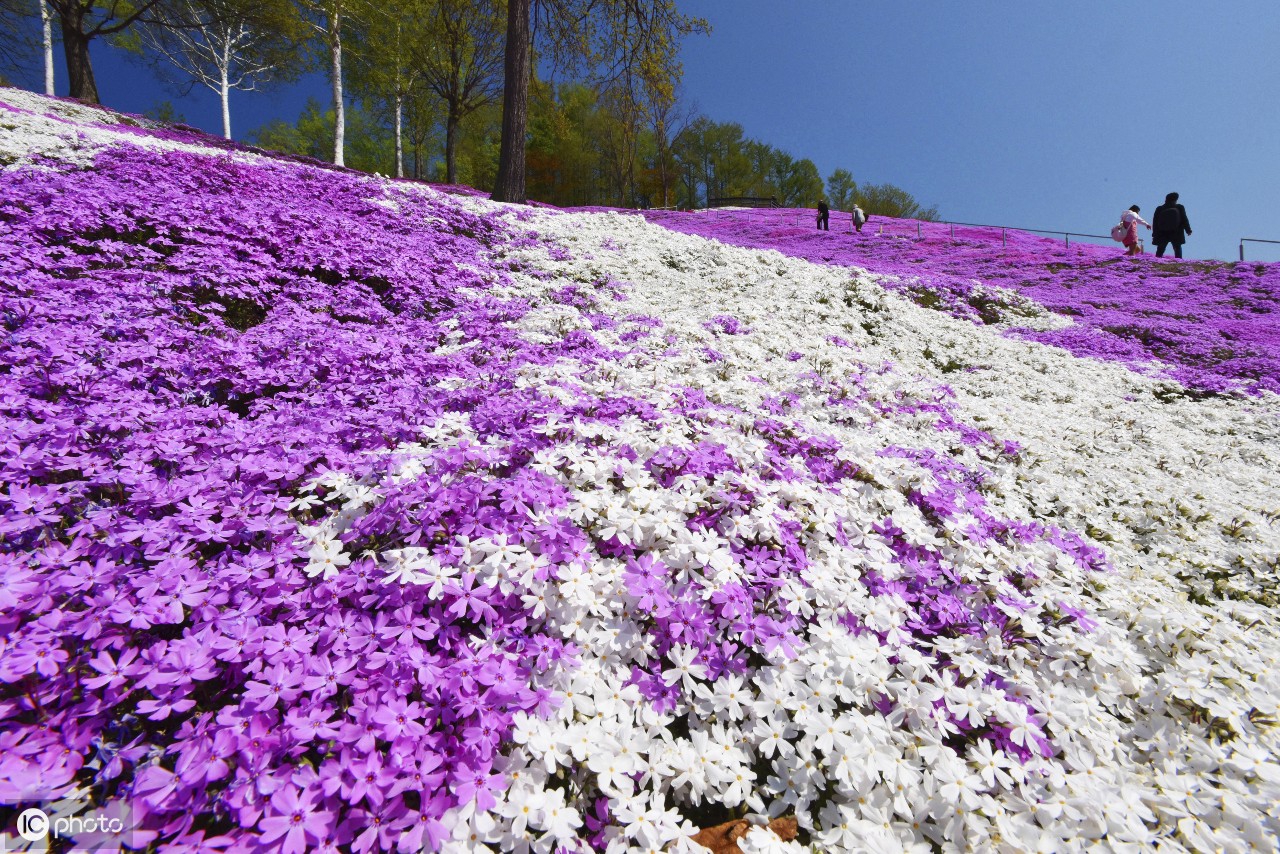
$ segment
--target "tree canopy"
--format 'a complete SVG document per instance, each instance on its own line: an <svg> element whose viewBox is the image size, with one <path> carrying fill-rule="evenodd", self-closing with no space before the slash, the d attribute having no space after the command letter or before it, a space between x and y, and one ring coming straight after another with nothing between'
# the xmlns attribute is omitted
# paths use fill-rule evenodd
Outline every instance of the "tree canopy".
<svg viewBox="0 0 1280 854"><path fill-rule="evenodd" d="M824 196L837 211L859 203L868 213L929 219L939 216L895 184L859 184L843 165L823 180L812 159L747 136L741 125L702 116L681 97L680 40L709 31L705 21L683 14L673 0L364 0L43 0L58 20L73 98L98 99L86 46L102 37L174 67L180 92L199 83L219 93L223 107L223 134L231 136L228 91L323 68L334 87L330 105L309 104L295 122L276 120L249 135L261 145L388 174L463 183L512 202L533 199L557 204L692 208L729 195L772 197L784 206L813 206ZM0 40L0 61L10 67L29 62L38 40L39 0L0 0L0 23L14 25Z"/></svg>

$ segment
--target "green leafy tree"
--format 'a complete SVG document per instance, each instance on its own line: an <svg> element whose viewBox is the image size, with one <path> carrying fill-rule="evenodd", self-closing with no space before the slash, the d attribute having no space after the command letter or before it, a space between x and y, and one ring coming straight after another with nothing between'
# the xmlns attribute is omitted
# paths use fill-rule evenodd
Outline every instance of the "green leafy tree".
<svg viewBox="0 0 1280 854"><path fill-rule="evenodd" d="M739 196L747 193L752 184L757 183L760 178L752 168L746 153L747 140L744 136L742 126L736 123L712 125L708 138L707 154L708 158L707 181L708 195L714 194L720 196Z"/></svg>
<svg viewBox="0 0 1280 854"><path fill-rule="evenodd" d="M168 100L164 100L144 113L145 116L156 121L169 125L186 124L186 117L176 109L172 102Z"/></svg>
<svg viewBox="0 0 1280 854"><path fill-rule="evenodd" d="M302 18L308 25L313 35L312 47L315 58L326 66L332 89L332 108L334 115L332 147L332 162L340 166L345 164L345 148L346 118L344 84L344 30L367 19L373 7L373 0L295 0Z"/></svg>
<svg viewBox="0 0 1280 854"><path fill-rule="evenodd" d="M742 126L735 123L717 123L702 117L693 122L682 136L676 152L677 161L684 176L685 203L691 207L707 203L713 198L739 196L768 188L769 175L760 172L760 158L763 150L744 137Z"/></svg>
<svg viewBox="0 0 1280 854"><path fill-rule="evenodd" d="M698 116L690 122L683 132L673 143L673 154L680 181L678 197L678 203L681 207L694 208L707 203L708 172L711 168L707 137L713 122L704 116Z"/></svg>
<svg viewBox="0 0 1280 854"><path fill-rule="evenodd" d="M316 99L309 99L297 122L293 125L278 119L248 134L249 140L260 147L319 160L327 159L334 136L335 110L323 108ZM347 113L348 131L345 142L350 154L348 165L352 168L372 172L385 169L392 160L394 143L389 130L366 110L356 103Z"/></svg>
<svg viewBox="0 0 1280 854"><path fill-rule="evenodd" d="M839 167L827 178L826 187L828 200L832 209L846 211L850 210L855 201L857 190L857 185L849 171Z"/></svg>
<svg viewBox="0 0 1280 854"><path fill-rule="evenodd" d="M823 183L816 165L807 158L796 160L786 153L780 152L773 169L779 192L779 202L785 207L796 207L814 205L823 195Z"/></svg>
<svg viewBox="0 0 1280 854"><path fill-rule="evenodd" d="M389 118L393 127L394 147L394 169L396 177L404 177L406 113L422 113L420 101L428 96L416 58L428 36L422 21L427 9L427 0L385 0L380 4L370 7L363 21L359 22L359 39L365 47L349 65L351 90L380 116Z"/></svg>
<svg viewBox="0 0 1280 854"><path fill-rule="evenodd" d="M750 163L751 181L745 189L745 195L767 198L771 197L778 198L781 194L775 174L775 168L782 153L769 144L753 139L744 139L743 150Z"/></svg>
<svg viewBox="0 0 1280 854"><path fill-rule="evenodd" d="M590 88L578 83L565 83L558 86L536 81L531 85L527 158L527 190L530 197L561 206L587 205L596 202L594 191L599 182L599 157L592 143L597 119L596 95Z"/></svg>
<svg viewBox="0 0 1280 854"><path fill-rule="evenodd" d="M505 0L432 0L425 10L421 25L428 36L420 45L416 64L428 86L445 104L445 163L448 183L457 181L457 147L462 121L473 112L498 100L503 80L504 33L507 9Z"/></svg>
<svg viewBox="0 0 1280 854"><path fill-rule="evenodd" d="M673 56L681 36L707 30L706 22L682 15L676 8L675 0L544 0L539 5L546 25L541 29L549 43L548 59L559 67L590 69L595 81L616 81L630 76L637 80L642 65L651 58ZM508 0L505 48L502 143L497 180L492 197L502 201L524 201L526 196L526 136L531 68L531 0Z"/></svg>
<svg viewBox="0 0 1280 854"><path fill-rule="evenodd" d="M866 213L892 217L917 219L927 221L937 221L940 216L936 207L923 208L906 190L887 183L878 185L871 184L861 185L858 189L855 198Z"/></svg>
<svg viewBox="0 0 1280 854"><path fill-rule="evenodd" d="M461 122L455 156L456 182L484 191L490 191L495 183L501 139L501 107L496 104L489 104L472 112ZM447 179L447 168L442 160L437 162L437 180Z"/></svg>

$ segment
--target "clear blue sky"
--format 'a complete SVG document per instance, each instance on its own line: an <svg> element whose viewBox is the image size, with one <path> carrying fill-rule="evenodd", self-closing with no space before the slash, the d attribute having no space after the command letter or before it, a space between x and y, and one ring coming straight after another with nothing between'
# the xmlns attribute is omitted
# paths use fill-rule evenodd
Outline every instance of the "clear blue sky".
<svg viewBox="0 0 1280 854"><path fill-rule="evenodd" d="M1179 191L1195 232L1186 246L1187 257L1235 259L1240 237L1280 238L1280 0L1164 0L1035 2L936 0L884 3L849 0L681 0L681 9L709 19L713 34L686 42L684 96L712 120L740 122L748 135L814 161L825 179L836 167L848 168L858 181L898 184L951 220L1105 234L1126 206L1139 203L1147 219L1169 191ZM216 133L220 124L216 100L202 89L182 100L149 78L148 72L100 44L93 55L104 104L140 113L169 98L189 122ZM307 96L327 97L325 81L317 77L268 93L233 93L233 130L237 137L273 117L296 119ZM1280 246L1248 245L1246 257L1280 261ZM65 71L58 56L58 91L65 92Z"/></svg>
<svg viewBox="0 0 1280 854"><path fill-rule="evenodd" d="M683 0L680 7L711 22L712 36L690 41L683 52L686 96L714 120L740 122L747 134L814 161L825 178L838 166L849 169L859 181L896 183L951 220L1106 234L1123 209L1138 203L1147 219L1169 191L1179 192L1194 231L1185 248L1185 256L1235 259L1240 237L1280 239L1280 0L1173 0L1021 2L1010 0L915 0L895 3L846 0ZM1246 245L1246 257L1280 260L1280 246Z"/></svg>

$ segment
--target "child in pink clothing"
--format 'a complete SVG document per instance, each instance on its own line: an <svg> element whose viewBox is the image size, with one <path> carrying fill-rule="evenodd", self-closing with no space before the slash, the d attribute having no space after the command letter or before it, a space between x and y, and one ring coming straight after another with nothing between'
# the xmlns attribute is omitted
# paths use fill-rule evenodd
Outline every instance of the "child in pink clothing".
<svg viewBox="0 0 1280 854"><path fill-rule="evenodd" d="M1121 221L1126 227L1123 244L1126 248L1126 255L1136 255L1142 253L1142 247L1137 235L1137 227L1139 222L1150 230L1152 226L1139 215L1140 209L1138 205L1133 205L1122 214Z"/></svg>

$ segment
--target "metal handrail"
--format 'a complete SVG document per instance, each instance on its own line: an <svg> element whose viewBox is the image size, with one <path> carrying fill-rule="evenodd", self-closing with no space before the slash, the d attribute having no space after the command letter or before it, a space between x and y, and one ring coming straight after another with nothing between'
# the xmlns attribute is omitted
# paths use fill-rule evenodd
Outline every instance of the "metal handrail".
<svg viewBox="0 0 1280 854"><path fill-rule="evenodd" d="M1102 235L1054 230L1037 229L1008 226L939 220L928 222L932 225L949 225L951 229L951 240L955 240L955 226L978 228L1000 229L1002 234L1002 246L1007 247L1007 230L1056 235L1064 235L1066 248L1070 246L1070 237L1079 237L1112 241L1111 235ZM925 221L917 220L917 239L923 239L923 225ZM880 217L877 234L884 235L884 217ZM893 216L889 219L899 219Z"/></svg>
<svg viewBox="0 0 1280 854"><path fill-rule="evenodd" d="M959 225L966 227L993 228L1001 228L1003 238L1008 228L1013 228L1018 231L1059 235L1063 235L1065 239L1065 244L1069 249L1071 236L1111 240L1110 235L1099 235L1052 230L989 225L945 221L941 223L951 225L951 236L954 241L954 226Z"/></svg>
<svg viewBox="0 0 1280 854"><path fill-rule="evenodd" d="M1241 238L1239 246L1239 259L1242 263L1245 259L1244 252L1244 243L1247 242L1266 243L1271 244L1280 244L1280 240L1273 240L1249 238Z"/></svg>
<svg viewBox="0 0 1280 854"><path fill-rule="evenodd" d="M955 226L978 228L1000 229L1002 234L1002 246L1007 246L1007 231L1012 230L1024 232L1063 235L1065 239L1065 246L1069 249L1071 236L1088 238L1110 240L1110 235L1100 235L1062 231L1015 227L987 224L980 224L950 221L936 221L934 224L951 226L951 239L955 241ZM922 221L917 221L917 237L922 239ZM881 233L883 233L883 224L881 224Z"/></svg>
<svg viewBox="0 0 1280 854"><path fill-rule="evenodd" d="M782 207L775 196L766 197L752 196L733 196L729 197L712 197L707 200L707 207L710 208L730 206L741 202L744 206L756 208L775 208Z"/></svg>

